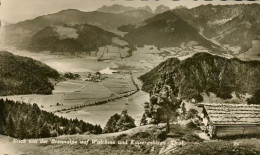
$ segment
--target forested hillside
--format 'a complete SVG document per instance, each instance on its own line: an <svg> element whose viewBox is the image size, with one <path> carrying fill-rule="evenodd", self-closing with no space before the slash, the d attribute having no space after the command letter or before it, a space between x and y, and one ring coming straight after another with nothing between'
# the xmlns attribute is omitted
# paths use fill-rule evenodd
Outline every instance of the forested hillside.
<svg viewBox="0 0 260 155"><path fill-rule="evenodd" d="M29 104L0 99L0 134L3 134L23 139L24 138L37 138L54 137L60 135L75 134L79 133L81 134L87 132L91 133L96 134L102 133L102 128L98 125L94 125L86 123L81 120L75 119L69 119L57 116L52 113L47 112L39 109L38 104L32 104L34 105Z"/></svg>
<svg viewBox="0 0 260 155"><path fill-rule="evenodd" d="M115 34L101 29L95 26L84 24L82 25L68 26L66 25L58 27L49 26L44 28L32 36L28 45L26 48L33 51L41 51L62 52L70 53L81 52L87 52L95 50L98 50L98 47L106 45L112 44L112 38L115 37L119 37Z"/></svg>
<svg viewBox="0 0 260 155"><path fill-rule="evenodd" d="M192 41L201 46L205 47L210 50L214 53L222 53L227 52L220 49L221 48L206 39L201 35L199 33L193 26L189 24L177 15L171 11L168 11L157 15L146 20L144 22L141 26L137 26L127 25L118 28L123 31L131 31L124 36L126 40L130 43L134 45L154 45L158 47L180 47L184 44Z"/></svg>
<svg viewBox="0 0 260 155"><path fill-rule="evenodd" d="M222 57L213 55L206 53L198 53L189 58L182 61L176 58L171 58L160 64L155 68L146 74L141 76L140 78L143 82L143 90L148 91L161 90L156 87L160 87L164 84L170 85L172 89L177 91L180 96L187 99L191 99L194 98L198 101L202 101L201 93L206 92L206 93L211 92L216 93L218 97L225 98L231 98L231 92L243 93L247 93L254 94L252 93L260 88L260 61L242 61L235 58L229 59Z"/></svg>
<svg viewBox="0 0 260 155"><path fill-rule="evenodd" d="M53 84L49 82L49 78L56 79L56 81L59 77L59 73L55 70L48 66L38 61L26 57L16 56L8 52L4 51L0 51L0 94L1 96L18 94L51 94L54 88Z"/></svg>

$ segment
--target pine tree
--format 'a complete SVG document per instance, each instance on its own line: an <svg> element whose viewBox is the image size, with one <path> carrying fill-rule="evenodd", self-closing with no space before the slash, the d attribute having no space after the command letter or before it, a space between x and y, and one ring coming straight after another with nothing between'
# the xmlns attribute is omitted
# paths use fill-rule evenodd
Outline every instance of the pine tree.
<svg viewBox="0 0 260 155"><path fill-rule="evenodd" d="M40 138L42 138L50 137L50 131L46 122L41 129L40 132L40 136L39 134Z"/></svg>
<svg viewBox="0 0 260 155"><path fill-rule="evenodd" d="M4 133L4 128L3 128L6 123L6 114L5 101L2 99L0 99L0 133Z"/></svg>
<svg viewBox="0 0 260 155"><path fill-rule="evenodd" d="M15 125L12 118L11 114L9 114L7 118L7 119L6 123L7 121L6 125L6 130L5 130L8 135L10 136L14 136L15 130Z"/></svg>
<svg viewBox="0 0 260 155"><path fill-rule="evenodd" d="M95 125L94 128L95 134L101 134L102 133L102 129L100 125Z"/></svg>
<svg viewBox="0 0 260 155"><path fill-rule="evenodd" d="M25 119L21 118L18 123L16 130L16 137L20 138L21 139L26 138L26 132L25 127L24 120Z"/></svg>
<svg viewBox="0 0 260 155"><path fill-rule="evenodd" d="M42 126L43 128L44 123L41 117L42 116L40 116L37 121L37 122L34 135L35 135L36 138L41 138Z"/></svg>

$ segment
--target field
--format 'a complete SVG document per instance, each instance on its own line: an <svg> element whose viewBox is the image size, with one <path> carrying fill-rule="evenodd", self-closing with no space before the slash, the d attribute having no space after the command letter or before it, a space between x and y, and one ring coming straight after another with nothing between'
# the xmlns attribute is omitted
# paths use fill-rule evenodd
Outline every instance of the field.
<svg viewBox="0 0 260 155"><path fill-rule="evenodd" d="M143 108L143 103L149 100L149 96L147 93L140 91L130 96L124 97L120 97L130 92L136 91L137 88L132 83L130 74L113 74L111 75L105 75L107 78L101 82L98 83L80 80L70 80L61 82L56 85L52 95L19 95L4 97L10 99L17 101L21 101L32 104L35 103L43 110L55 112L55 114L69 118L76 118L81 119L87 122L95 124L99 124L103 127L109 118L116 113L121 113L122 110L128 110L128 113L136 119L136 125L140 124L141 117L144 111ZM71 108L78 106L89 105L99 101L110 99L111 98L119 98L113 101L104 104L95 106L87 106L76 110Z"/></svg>
<svg viewBox="0 0 260 155"><path fill-rule="evenodd" d="M56 113L57 115L62 116L68 118L74 118L76 117L90 123L102 125L100 126L104 127L109 118L116 113L120 114L123 110L128 110L128 114L134 118L135 119L135 123L138 127L139 126L142 115L144 112L143 106L144 102L149 100L149 95L141 91L127 98L124 98L110 102L101 105L95 106L86 107L78 110L73 110L69 112L64 112Z"/></svg>

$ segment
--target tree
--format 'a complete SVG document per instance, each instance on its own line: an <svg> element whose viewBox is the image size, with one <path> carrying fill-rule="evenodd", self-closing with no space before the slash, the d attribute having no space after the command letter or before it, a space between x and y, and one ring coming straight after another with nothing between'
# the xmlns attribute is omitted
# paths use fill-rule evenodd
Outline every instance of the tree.
<svg viewBox="0 0 260 155"><path fill-rule="evenodd" d="M26 138L26 130L24 120L22 117L18 123L16 131L16 137L17 137L21 139Z"/></svg>
<svg viewBox="0 0 260 155"><path fill-rule="evenodd" d="M44 124L43 120L42 120L41 116L39 116L37 122L35 130L35 135L34 133L35 137L40 138L42 133L40 132L42 132L42 128Z"/></svg>
<svg viewBox="0 0 260 155"><path fill-rule="evenodd" d="M150 100L149 109L147 115L147 116L152 118L150 123L155 124L157 124L161 122L166 122L167 126L167 132L171 131L170 130L170 120L175 119L178 113L177 110L180 106L181 102L181 100L179 100L175 97L173 92L170 86L168 85L162 85L159 90L156 90L154 94L151 96Z"/></svg>
<svg viewBox="0 0 260 155"><path fill-rule="evenodd" d="M260 89L259 89L257 90L256 90L251 98L247 99L247 103L250 104L256 104L260 105Z"/></svg>
<svg viewBox="0 0 260 155"><path fill-rule="evenodd" d="M72 135L77 133L76 130L75 126L73 125L72 125L69 130L69 134Z"/></svg>
<svg viewBox="0 0 260 155"><path fill-rule="evenodd" d="M15 130L15 125L13 121L12 116L9 114L7 118L7 119L6 123L7 121L6 125L6 130L5 130L8 135L10 136L14 136Z"/></svg>
<svg viewBox="0 0 260 155"><path fill-rule="evenodd" d="M42 138L50 137L50 131L46 122L41 129L40 132L39 136Z"/></svg>
<svg viewBox="0 0 260 155"><path fill-rule="evenodd" d="M170 86L165 85L162 90L161 94L158 96L159 98L158 102L161 107L161 109L165 115L166 116L167 130L165 131L169 132L170 130L170 124L169 122L171 117L177 116L177 110L179 107L181 102L178 101L173 95L173 93L170 87Z"/></svg>
<svg viewBox="0 0 260 155"><path fill-rule="evenodd" d="M117 114L113 115L114 116L111 116L106 125L103 132L106 133L111 133L121 131L127 130L133 128L137 126L134 123L135 120L130 116L128 115L126 110L125 110L123 111L122 111L121 115Z"/></svg>
<svg viewBox="0 0 260 155"><path fill-rule="evenodd" d="M116 113L117 114L115 114L109 118L108 122L107 122L103 132L106 133L111 133L115 132L116 126L117 123L120 118L120 115Z"/></svg>
<svg viewBox="0 0 260 155"><path fill-rule="evenodd" d="M134 123L135 121L132 117L127 114L127 110L123 110L125 111L122 111L120 118L117 123L116 126L116 130L119 131L123 131L136 127L135 123Z"/></svg>
<svg viewBox="0 0 260 155"><path fill-rule="evenodd" d="M95 124L94 129L95 134L101 134L102 133L102 129L100 125L96 125Z"/></svg>
<svg viewBox="0 0 260 155"><path fill-rule="evenodd" d="M140 125L142 126L143 125L147 125L148 123L147 118L145 113L144 113L141 120Z"/></svg>
<svg viewBox="0 0 260 155"><path fill-rule="evenodd" d="M5 101L2 99L0 99L0 133L1 133L5 132L3 131L3 127L6 123L6 116L5 112L6 114Z"/></svg>

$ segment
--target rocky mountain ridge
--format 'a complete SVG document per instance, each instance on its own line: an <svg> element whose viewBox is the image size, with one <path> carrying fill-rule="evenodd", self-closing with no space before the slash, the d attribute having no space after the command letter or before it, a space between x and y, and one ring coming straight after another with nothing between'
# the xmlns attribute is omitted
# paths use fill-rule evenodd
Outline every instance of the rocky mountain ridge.
<svg viewBox="0 0 260 155"><path fill-rule="evenodd" d="M234 50L234 55L236 51L240 52L244 52L251 48L253 40L260 40L260 16L259 18L260 10L260 4L256 4L226 5L202 5L194 8L188 9L186 8L174 9L173 12L195 28L203 35L207 38L226 46L227 50L228 49Z"/></svg>
<svg viewBox="0 0 260 155"><path fill-rule="evenodd" d="M150 91L154 91L159 87L164 84L170 85L173 89L177 91L180 97L187 99L195 99L198 101L203 101L201 94L203 92L207 93L211 92L217 94L218 97L226 99L227 98L231 98L231 93L235 92L239 94L243 94L247 93L251 94L260 88L259 80L260 80L260 61L242 61L235 58L229 59L207 53L198 53L189 58L181 61L176 58L171 58L162 63L153 69L149 72L141 76L140 78L143 82L143 86L142 89L148 92Z"/></svg>

